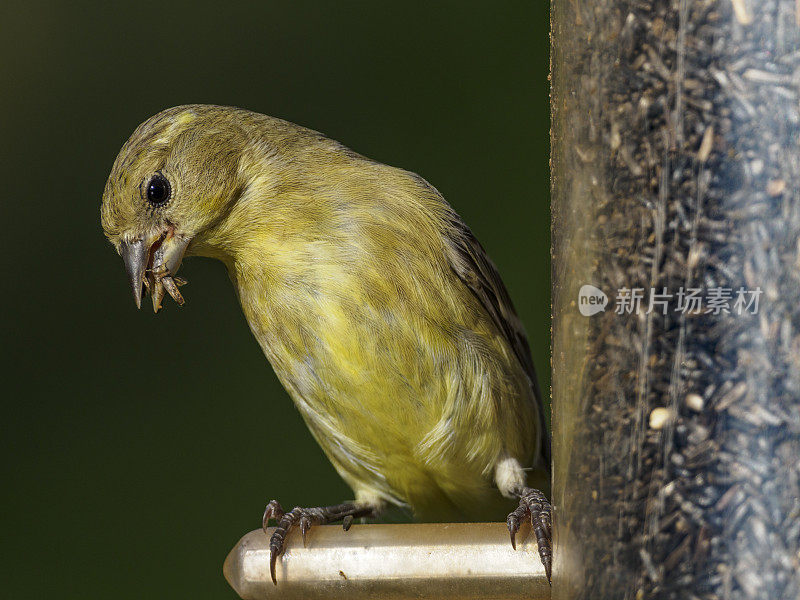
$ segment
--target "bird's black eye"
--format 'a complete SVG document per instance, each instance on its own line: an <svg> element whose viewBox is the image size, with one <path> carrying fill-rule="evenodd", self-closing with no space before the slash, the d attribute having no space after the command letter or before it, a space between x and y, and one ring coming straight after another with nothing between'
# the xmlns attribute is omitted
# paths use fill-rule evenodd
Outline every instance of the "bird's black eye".
<svg viewBox="0 0 800 600"><path fill-rule="evenodd" d="M147 200L154 205L160 205L169 200L171 193L171 187L168 180L160 173L155 173L147 185L146 194Z"/></svg>

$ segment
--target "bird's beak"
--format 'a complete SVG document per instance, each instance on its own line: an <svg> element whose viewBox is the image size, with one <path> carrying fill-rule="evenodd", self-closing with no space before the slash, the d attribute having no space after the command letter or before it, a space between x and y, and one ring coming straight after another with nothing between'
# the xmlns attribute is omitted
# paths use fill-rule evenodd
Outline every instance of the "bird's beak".
<svg viewBox="0 0 800 600"><path fill-rule="evenodd" d="M165 291L181 306L184 300L177 288L186 281L175 277L187 247L191 239L176 234L172 226L165 231L152 235L121 242L119 251L123 259L137 308L141 307L142 292L144 285L153 297L154 312L159 311Z"/></svg>
<svg viewBox="0 0 800 600"><path fill-rule="evenodd" d="M120 246L120 253L124 262L131 286L136 306L141 309L142 290L145 272L147 267L149 251L145 249L144 240L138 239L130 242L123 241Z"/></svg>

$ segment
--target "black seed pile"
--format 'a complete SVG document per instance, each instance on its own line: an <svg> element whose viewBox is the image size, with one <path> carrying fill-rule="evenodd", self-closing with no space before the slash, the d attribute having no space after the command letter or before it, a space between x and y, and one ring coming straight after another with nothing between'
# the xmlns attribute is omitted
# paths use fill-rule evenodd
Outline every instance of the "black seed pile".
<svg viewBox="0 0 800 600"><path fill-rule="evenodd" d="M554 173L554 431L556 470L556 564L568 551L582 567L555 574L554 598L731 599L800 599L800 128L800 3L793 0L555 0L553 5ZM577 314L578 287L592 283L610 297L605 312L587 317ZM641 310L617 315L614 304L621 288L643 288ZM679 289L701 288L703 307L679 311ZM735 310L736 292L761 290L756 313ZM730 295L729 312L711 310L705 299L717 288ZM672 294L666 316L659 306L647 314L650 290ZM580 591L568 596L567 580Z"/></svg>

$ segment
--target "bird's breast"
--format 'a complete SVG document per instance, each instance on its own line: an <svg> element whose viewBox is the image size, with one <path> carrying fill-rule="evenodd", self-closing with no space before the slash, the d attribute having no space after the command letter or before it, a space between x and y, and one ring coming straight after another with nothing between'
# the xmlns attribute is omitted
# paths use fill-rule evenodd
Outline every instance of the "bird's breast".
<svg viewBox="0 0 800 600"><path fill-rule="evenodd" d="M239 298L252 331L314 435L341 474L353 488L367 483L388 497L409 498L437 485L488 489L492 467L509 442L521 456L529 455L536 437L530 385L471 296L459 297L460 288L448 288L450 282L436 279L435 269L431 269L426 282L412 276L412 267L402 274L378 267L355 270L343 265L316 264L311 268L295 270L282 276L239 277Z"/></svg>

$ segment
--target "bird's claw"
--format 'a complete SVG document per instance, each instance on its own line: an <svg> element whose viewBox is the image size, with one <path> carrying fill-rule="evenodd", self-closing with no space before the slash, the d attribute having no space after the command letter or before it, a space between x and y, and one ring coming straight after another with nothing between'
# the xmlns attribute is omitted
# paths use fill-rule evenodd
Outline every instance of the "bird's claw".
<svg viewBox="0 0 800 600"><path fill-rule="evenodd" d="M324 509L295 507L290 512L284 512L278 501L272 500L266 506L262 520L262 527L266 533L269 519L273 518L277 520L276 527L270 538L270 572L273 583L277 586L276 569L277 558L285 550L285 540L288 533L294 526L299 525L303 541L303 546L306 547L307 533L313 524L321 524L327 522Z"/></svg>
<svg viewBox="0 0 800 600"><path fill-rule="evenodd" d="M281 550L281 548L273 546L271 542L270 547L270 572L272 581L274 585L277 585L276 572L276 565L277 557Z"/></svg>
<svg viewBox="0 0 800 600"><path fill-rule="evenodd" d="M303 543L303 547L306 547L307 543L307 533L311 526L311 521L307 514L303 514L300 518L299 524L301 532Z"/></svg>
<svg viewBox="0 0 800 600"><path fill-rule="evenodd" d="M524 488L519 495L520 499L519 505L512 513L508 515L507 522L512 547L516 550L516 535L524 518L530 518L533 531L536 537L539 553L548 581L551 581L552 559L552 525L551 514L552 508L549 502L542 492L532 488Z"/></svg>
<svg viewBox="0 0 800 600"><path fill-rule="evenodd" d="M272 500L267 505L263 514L262 521L262 528L266 535L268 526L268 522L271 518L280 519L285 514L280 504L277 500Z"/></svg>
<svg viewBox="0 0 800 600"><path fill-rule="evenodd" d="M519 529L519 520L511 518L515 516L513 512L507 519L507 524L509 531L512 547L516 552L516 542L515 538L517 533Z"/></svg>
<svg viewBox="0 0 800 600"><path fill-rule="evenodd" d="M352 524L354 519L353 515L348 515L343 518L342 525L344 531L348 531L350 528Z"/></svg>
<svg viewBox="0 0 800 600"><path fill-rule="evenodd" d="M363 517L374 516L378 513L379 507L352 502L348 502L333 506L308 508L296 507L288 512L284 512L281 506L275 499L267 504L262 519L262 527L267 534L267 526L270 519L278 520L270 539L270 572L273 583L277 586L276 565L278 556L284 551L286 536L293 527L299 525L305 548L308 530L314 525L320 525L342 520L345 531L349 529L355 517Z"/></svg>

